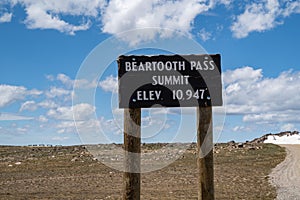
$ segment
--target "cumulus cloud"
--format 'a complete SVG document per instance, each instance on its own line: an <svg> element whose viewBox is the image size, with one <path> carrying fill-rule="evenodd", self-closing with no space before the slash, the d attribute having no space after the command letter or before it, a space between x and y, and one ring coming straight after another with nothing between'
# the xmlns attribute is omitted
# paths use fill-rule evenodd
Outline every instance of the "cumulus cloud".
<svg viewBox="0 0 300 200"><path fill-rule="evenodd" d="M25 23L29 29L55 29L61 32L64 32L74 36L75 32L89 29L90 25L90 21L79 25L72 25L65 21L60 19L57 15L47 13L47 11L40 8L41 7L33 6L29 6L26 10L28 16L25 21Z"/></svg>
<svg viewBox="0 0 300 200"><path fill-rule="evenodd" d="M294 13L300 13L300 2L298 1L287 1L286 6L286 10L285 8L282 12L283 16L287 17L288 16L289 16Z"/></svg>
<svg viewBox="0 0 300 200"><path fill-rule="evenodd" d="M49 109L50 108L54 108L58 107L58 104L56 103L52 100L47 99L43 101L38 103L39 108L40 107Z"/></svg>
<svg viewBox="0 0 300 200"><path fill-rule="evenodd" d="M68 89L74 89L72 88L81 89L87 89L96 88L97 86L97 79L92 80L82 79L75 79L75 80L71 78L65 74L59 73L56 77L52 75L47 75L46 78L51 81L57 81L63 84L63 88L64 87Z"/></svg>
<svg viewBox="0 0 300 200"><path fill-rule="evenodd" d="M243 82L244 84L246 81L246 84L251 81L255 81L254 82L258 80L263 77L262 70L263 69L253 69L252 67L246 66L246 67L234 69L235 70L226 70L228 71L224 72L223 77L224 84L226 85L239 82L239 83Z"/></svg>
<svg viewBox="0 0 300 200"><path fill-rule="evenodd" d="M18 4L25 8L26 16L24 22L27 27L31 29L54 29L68 34L73 35L78 31L86 30L90 28L91 24L90 20L87 18L91 17L96 18L100 13L100 9L105 7L105 0L66 0L62 1L50 0L7 0L1 3L5 5L9 5L12 8ZM12 13L4 13L0 18L0 22L10 22L12 17ZM65 18L69 16L78 17L79 23L75 24L67 21Z"/></svg>
<svg viewBox="0 0 300 200"><path fill-rule="evenodd" d="M69 88L73 87L74 81L68 76L64 74L58 74L57 76L57 80L61 81L65 86ZM52 80L54 80L54 78L52 75Z"/></svg>
<svg viewBox="0 0 300 200"><path fill-rule="evenodd" d="M78 31L86 30L90 28L93 22L101 22L101 28L102 32L115 35L121 32L134 29L140 29L152 27L157 28L165 28L166 31L159 29L151 31L140 32L137 34L128 35L127 38L122 38L134 44L140 41L153 39L157 35L163 37L170 37L174 33L183 33L190 32L193 27L193 23L197 15L201 14L215 7L216 5L223 4L227 6L231 4L231 0L168 0L151 0L145 1L115 0L105 1L107 0L66 0L62 1L50 0L7 0L6 3L13 7L19 4L24 8L26 15L24 22L27 27L31 29L54 29L67 34L73 35ZM77 23L68 19L69 15L76 18Z"/></svg>
<svg viewBox="0 0 300 200"><path fill-rule="evenodd" d="M28 28L33 29L53 29L68 34L73 35L78 31L88 30L94 22L101 23L99 26L102 32L115 35L128 30L137 29L142 30L134 34L126 35L122 35L122 39L133 45L142 41L153 40L156 36L163 37L171 37L175 34L181 33L187 34L191 33L196 17L211 11L219 5L224 5L228 8L235 6L232 0L152 0L145 1L115 0L66 0L62 1L50 0L6 0L1 4L8 5L12 10L16 5L20 5L24 8L26 15L23 21ZM240 6L244 4L244 11L236 16L230 28L235 38L242 38L247 37L250 32L260 32L271 29L282 23L285 18L295 13L300 13L300 1L286 1L272 0L254 1L255 0L236 5ZM0 22L10 22L14 13L5 11L0 18ZM209 37L208 32L201 31L199 36L205 41ZM141 31L145 28L165 28L163 29L154 29ZM77 19L70 21L70 17Z"/></svg>
<svg viewBox="0 0 300 200"><path fill-rule="evenodd" d="M1 15L0 18L0 23L4 23L11 22L12 18L12 13L5 13Z"/></svg>
<svg viewBox="0 0 300 200"><path fill-rule="evenodd" d="M10 1L12 5L21 4L25 9L27 15L24 21L27 27L31 29L54 29L68 34L73 35L78 31L85 30L89 29L91 25L90 21L85 19L85 17L96 17L100 14L99 11L105 4L105 0L66 0L62 1L50 0L42 0L38 1L32 0L17 0L13 1ZM62 16L71 16L80 17L82 22L75 24L65 21Z"/></svg>
<svg viewBox="0 0 300 200"><path fill-rule="evenodd" d="M60 121L56 124L55 128L57 129L57 133L61 133L59 134L66 133L74 133L76 132L76 128L75 123L74 121Z"/></svg>
<svg viewBox="0 0 300 200"><path fill-rule="evenodd" d="M59 120L67 120L72 121L73 119L73 114L74 116L74 117L77 121L91 119L96 109L95 107L89 104L83 103L81 104L79 104L67 107L59 107L55 109L51 109L47 112L47 116Z"/></svg>
<svg viewBox="0 0 300 200"><path fill-rule="evenodd" d="M245 67L234 70L227 70L223 75L227 103L226 108L227 114L243 114L243 122L255 122L260 123L269 122L273 123L280 122L288 122L295 121L300 122L297 117L300 113L300 89L299 87L300 83L300 71L289 71L283 72L276 77L272 78L264 77L261 69L254 69L251 67Z"/></svg>
<svg viewBox="0 0 300 200"><path fill-rule="evenodd" d="M110 76L106 77L106 79L102 81L99 82L99 87L103 89L104 91L108 92L112 92L116 93L118 88L118 81L117 77L113 77L111 74Z"/></svg>
<svg viewBox="0 0 300 200"><path fill-rule="evenodd" d="M252 32L262 32L273 28L282 23L284 18L289 16L294 13L300 13L300 1L288 1L268 0L264 0L264 1L252 3L247 4L244 12L236 17L235 22L231 25L231 30L233 33L234 37L239 38L244 38L248 36Z"/></svg>
<svg viewBox="0 0 300 200"><path fill-rule="evenodd" d="M207 41L207 40L211 39L212 35L211 33L206 31L205 28L203 28L199 31L198 35L203 41Z"/></svg>
<svg viewBox="0 0 300 200"><path fill-rule="evenodd" d="M22 86L3 85L0 85L0 91L1 95L0 102L0 107L4 107L12 103L17 101L22 100L29 96L37 96L42 94L42 92L38 90L32 89L34 90L29 90L26 88Z"/></svg>
<svg viewBox="0 0 300 200"><path fill-rule="evenodd" d="M110 128L114 127L115 128L117 126L112 126L110 122L108 120L102 122L101 120L93 119L85 119L87 120L76 121L76 123L73 121L60 121L56 124L55 128L56 128L58 133L62 134L63 133L74 133L78 131L81 134L91 134L91 133L95 134L99 129L100 125L107 129Z"/></svg>
<svg viewBox="0 0 300 200"><path fill-rule="evenodd" d="M53 101L48 99L47 99L45 100L44 100L38 103L34 101L30 100L31 101L27 101L21 104L21 106L19 110L21 112L26 110L30 111L34 111L38 109L39 108L51 109L59 107L59 105Z"/></svg>
<svg viewBox="0 0 300 200"><path fill-rule="evenodd" d="M193 24L196 17L197 16L208 11L208 10L213 9L216 5L223 4L227 6L231 3L231 0L205 0L201 1L195 0L174 0L176 1L167 0L132 1L128 0L113 0L108 3L107 7L103 10L102 19L102 25L103 23L102 31L106 33L115 34L128 30L137 29L141 30L135 34L131 34L121 39L128 41L133 45L142 41L152 40L157 36L164 38L165 37L171 37L175 34L183 34L190 33L193 28ZM146 30L142 31L143 28L163 28L166 30L158 29Z"/></svg>
<svg viewBox="0 0 300 200"><path fill-rule="evenodd" d="M71 91L69 90L67 90L63 88L51 87L50 90L45 93L48 98L64 97L69 96L70 99L71 96Z"/></svg>

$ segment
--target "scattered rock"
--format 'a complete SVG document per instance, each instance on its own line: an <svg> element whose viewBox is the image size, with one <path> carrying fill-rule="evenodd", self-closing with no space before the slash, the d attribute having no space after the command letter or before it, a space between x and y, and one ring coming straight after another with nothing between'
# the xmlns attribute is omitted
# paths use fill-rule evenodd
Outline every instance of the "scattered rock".
<svg viewBox="0 0 300 200"><path fill-rule="evenodd" d="M252 146L251 146L246 149L251 150L256 150L258 148L256 148Z"/></svg>
<svg viewBox="0 0 300 200"><path fill-rule="evenodd" d="M71 163L72 162L78 161L78 158L77 157L73 157L75 158L71 159Z"/></svg>
<svg viewBox="0 0 300 200"><path fill-rule="evenodd" d="M239 148L243 148L244 146L244 144L242 143L238 143L237 146Z"/></svg>

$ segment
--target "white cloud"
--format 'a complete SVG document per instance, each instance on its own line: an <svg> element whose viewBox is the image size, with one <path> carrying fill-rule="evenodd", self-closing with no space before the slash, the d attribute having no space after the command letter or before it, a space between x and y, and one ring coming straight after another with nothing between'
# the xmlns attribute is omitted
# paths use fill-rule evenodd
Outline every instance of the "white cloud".
<svg viewBox="0 0 300 200"><path fill-rule="evenodd" d="M74 88L85 89L89 89L96 88L97 86L97 81L96 79L92 80L80 79L76 79L74 82Z"/></svg>
<svg viewBox="0 0 300 200"><path fill-rule="evenodd" d="M263 77L261 69L254 69L250 67L244 67L235 70L231 70L224 72L223 77L225 85L226 101L227 101L226 110L227 114L244 114L243 119L244 122L268 123L287 122L300 122L297 116L300 114L300 90L300 71L290 71L282 72L279 76L272 78Z"/></svg>
<svg viewBox="0 0 300 200"><path fill-rule="evenodd" d="M25 99L28 96L37 96L41 94L42 94L42 92L34 89L35 90L29 90L26 88L22 86L3 85L0 85L0 92L1 96L0 101L0 107L3 107L8 105L16 101Z"/></svg>
<svg viewBox="0 0 300 200"><path fill-rule="evenodd" d="M74 82L71 78L64 74L58 74L57 76L57 80L61 81L65 86L66 84L66 87L70 88L72 87Z"/></svg>
<svg viewBox="0 0 300 200"><path fill-rule="evenodd" d="M150 129L147 131L145 130L145 133L143 133L148 135L149 130L151 130L151 135L155 133L153 132L158 132L163 129L167 129L171 128L171 125L167 123L167 119L166 118L162 118L158 116L146 116L141 118L141 127L144 129Z"/></svg>
<svg viewBox="0 0 300 200"><path fill-rule="evenodd" d="M18 100L24 99L26 94L27 89L24 87L5 85L0 85L0 91L1 95L0 102L0 107L3 107Z"/></svg>
<svg viewBox="0 0 300 200"><path fill-rule="evenodd" d="M45 76L47 80L52 81L56 80L55 79L53 75L47 75Z"/></svg>
<svg viewBox="0 0 300 200"><path fill-rule="evenodd" d="M299 1L276 0L250 1L243 3L234 4L234 0L152 0L144 1L138 0L134 1L128 0L66 0L62 1L52 0L7 0L1 3L7 5L13 10L13 7L19 4L24 8L26 15L23 21L28 28L33 29L53 29L68 34L73 35L78 31L88 30L92 25L92 23L101 23L99 26L102 32L118 36L118 34L128 30L150 28L162 28L166 29L155 29L140 31L135 34L126 35L122 35L122 39L133 45L142 41L152 40L156 37L171 37L175 34L190 34L194 25L194 21L198 15L205 14L209 11L213 11L214 8L219 5L225 5L228 9L236 5L240 6L246 3L243 13L236 16L231 27L234 37L239 38L247 37L250 32L260 32L271 29L282 23L285 18L295 13L300 13L300 5ZM0 22L10 22L14 13L6 12L0 17ZM204 41L211 37L208 32L200 32L200 36ZM76 20L69 20L74 17Z"/></svg>
<svg viewBox="0 0 300 200"><path fill-rule="evenodd" d="M294 124L288 123L281 126L281 131L292 131L296 130Z"/></svg>
<svg viewBox="0 0 300 200"><path fill-rule="evenodd" d="M95 18L100 14L100 10L105 4L105 0L66 0L62 1L50 0L42 0L38 1L34 0L13 0L11 4L19 3L24 7L27 15L25 21L26 26L31 29L54 29L68 34L73 35L78 31L90 29L91 24L87 18L91 17ZM82 22L75 24L65 21L62 16L69 16L80 17Z"/></svg>
<svg viewBox="0 0 300 200"><path fill-rule="evenodd" d="M122 133L122 129L119 127L120 121L117 121L121 119L106 119L103 117L101 117L98 121L97 119L97 124L94 124L94 126L96 126L102 130L105 134L120 134ZM84 131L83 129L82 131Z"/></svg>
<svg viewBox="0 0 300 200"><path fill-rule="evenodd" d="M113 115L116 116L123 116L124 114L124 109L116 108L115 107L112 111Z"/></svg>
<svg viewBox="0 0 300 200"><path fill-rule="evenodd" d="M251 130L249 127L239 126L235 126L232 130L235 132L247 132Z"/></svg>
<svg viewBox="0 0 300 200"><path fill-rule="evenodd" d="M95 112L96 108L93 106L89 104L81 103L83 104L78 104L73 106L67 107L59 107L55 109L51 109L47 112L47 116L59 120L68 120L72 121L73 119L73 114L76 121L85 120L92 118Z"/></svg>
<svg viewBox="0 0 300 200"><path fill-rule="evenodd" d="M196 16L209 10L219 4L223 4L227 6L231 4L232 0L157 0L139 1L121 0L66 0L62 1L52 0L7 0L2 4L8 5L12 8L18 4L24 8L26 15L24 22L29 29L54 29L72 35L81 30L86 30L90 28L93 22L101 22L101 28L103 32L114 35L127 30L147 28L151 27L160 28L164 28L174 30L173 32L161 30L146 31L135 35L128 35L127 41L134 43L141 41L153 39L157 35L164 37L171 37L174 32L185 33L191 31L193 27L193 23ZM71 16L77 18L77 23L67 18Z"/></svg>
<svg viewBox="0 0 300 200"><path fill-rule="evenodd" d="M2 23L11 22L12 18L12 13L4 13L4 15L3 13L1 17L0 15L0 23Z"/></svg>
<svg viewBox="0 0 300 200"><path fill-rule="evenodd" d="M181 114L181 112L180 108L170 108L164 107L160 107L158 108L152 108L148 110L154 115L164 115L171 114L169 115L174 114L172 115L177 114ZM188 108L181 108L184 109L190 109Z"/></svg>
<svg viewBox="0 0 300 200"><path fill-rule="evenodd" d="M23 116L12 113L0 113L0 121L10 121L25 120L31 120L34 118L32 117Z"/></svg>
<svg viewBox="0 0 300 200"><path fill-rule="evenodd" d="M133 44L146 40L153 40L157 34L162 37L171 37L170 33L170 29L176 32L185 33L191 31L195 17L200 14L207 11L215 5L213 1L183 0L172 1L166 0L137 1L125 0L122 1L118 0L110 0L107 7L103 12L102 20L103 26L102 30L106 33L115 34L128 30L135 29L139 29L152 27L157 28L162 28L169 29L165 31L157 29L157 30L141 32L136 35L128 35L127 38L122 38Z"/></svg>
<svg viewBox="0 0 300 200"><path fill-rule="evenodd" d="M80 104L74 105L73 108L74 113L74 117L77 121L80 120L86 120L91 118L94 117L96 109L95 106L89 105L91 104L82 103Z"/></svg>
<svg viewBox="0 0 300 200"><path fill-rule="evenodd" d="M74 121L62 121L58 122L56 126L54 127L58 129L57 132L58 133L62 134L63 133L74 133L76 132L76 128L75 123Z"/></svg>
<svg viewBox="0 0 300 200"><path fill-rule="evenodd" d="M56 136L51 139L54 141L61 141L59 142L67 140L70 138L65 136L66 137L63 137Z"/></svg>
<svg viewBox="0 0 300 200"><path fill-rule="evenodd" d="M96 88L97 86L97 79L91 80L82 79L78 79L74 80L70 78L70 77L66 75L61 73L62 74L58 74L55 78L53 75L47 75L46 78L51 81L58 81L62 83L64 87L68 88L66 89L71 89L75 88L80 89L87 89Z"/></svg>
<svg viewBox="0 0 300 200"><path fill-rule="evenodd" d="M46 96L49 98L64 97L69 96L70 99L71 97L71 91L69 90L67 90L63 88L51 87L49 91L46 92Z"/></svg>
<svg viewBox="0 0 300 200"><path fill-rule="evenodd" d="M294 13L300 13L300 1L288 1L286 7L287 8L283 10L283 16L287 17Z"/></svg>
<svg viewBox="0 0 300 200"><path fill-rule="evenodd" d="M233 0L217 0L218 3L223 4L226 6L232 5L231 4L235 1Z"/></svg>
<svg viewBox="0 0 300 200"><path fill-rule="evenodd" d="M298 1L291 2L291 1L266 0L265 0L260 2L251 3L246 6L244 13L237 16L234 22L231 27L231 31L233 32L234 37L239 38L244 38L248 36L252 32L262 32L273 28L278 25L283 24L283 19L289 16L294 13L300 13L300 2Z"/></svg>
<svg viewBox="0 0 300 200"><path fill-rule="evenodd" d="M24 102L21 106L20 110L19 110L20 112L25 110L34 111L38 108L38 107L35 101L28 101Z"/></svg>
<svg viewBox="0 0 300 200"><path fill-rule="evenodd" d="M116 127L114 123L111 122L114 120L100 120L94 119L90 118L92 119L88 119L76 121L76 123L73 121L61 121L54 127L56 128L58 133L74 133L78 131L81 134L94 134L98 131L99 131L100 126L106 130L114 130L117 128Z"/></svg>
<svg viewBox="0 0 300 200"><path fill-rule="evenodd" d="M118 81L117 77L113 77L111 74L110 76L106 77L106 79L102 81L99 82L100 89L101 87L104 91L117 93L118 85Z"/></svg>
<svg viewBox="0 0 300 200"><path fill-rule="evenodd" d="M98 81L94 80L79 79L74 80L72 79L68 76L64 74L58 74L56 78L57 80L61 82L68 88L79 88L83 89L96 88L97 86L97 82Z"/></svg>
<svg viewBox="0 0 300 200"><path fill-rule="evenodd" d="M21 112L26 110L33 111L37 110L39 108L47 108L45 109L57 108L59 105L54 102L54 101L46 99L47 100L41 101L43 102L36 103L36 102L31 100L29 101L24 102L21 106L19 110Z"/></svg>
<svg viewBox="0 0 300 200"><path fill-rule="evenodd" d="M22 129L22 127L18 127L17 129L16 127L17 132L21 133L25 133L29 130L28 129L23 127Z"/></svg>
<svg viewBox="0 0 300 200"><path fill-rule="evenodd" d="M246 66L247 67L238 68L234 70L228 70L222 74L224 83L226 85L233 83L244 83L248 84L251 81L255 82L263 77L262 70L263 69L253 69L252 67Z"/></svg>
<svg viewBox="0 0 300 200"><path fill-rule="evenodd" d="M244 116L243 119L244 122L259 122L263 123L274 122L277 120L275 119L276 117L278 121L278 114L268 113L263 113L261 114L249 114Z"/></svg>
<svg viewBox="0 0 300 200"><path fill-rule="evenodd" d="M38 120L38 121L43 123L48 122L48 120L45 116L41 115L40 115L37 120Z"/></svg>
<svg viewBox="0 0 300 200"><path fill-rule="evenodd" d="M39 103L38 102L38 106L42 107L43 108L54 108L58 107L58 104L51 100L47 99L43 101Z"/></svg>
<svg viewBox="0 0 300 200"><path fill-rule="evenodd" d="M50 14L49 14L43 10L37 7L31 6L26 9L28 16L26 20L25 19L25 23L29 29L53 29L70 34L71 35L75 35L75 32L80 31L86 30L90 28L90 22L87 22L77 26L76 25L72 25L62 20L57 16Z"/></svg>
<svg viewBox="0 0 300 200"><path fill-rule="evenodd" d="M206 31L205 28L202 28L199 32L198 34L200 38L204 41L206 41L210 39L211 39L212 35L211 33Z"/></svg>
<svg viewBox="0 0 300 200"><path fill-rule="evenodd" d="M300 123L300 119L295 116L300 116L300 111L298 110L284 110L278 111L271 111L255 114L247 114L243 117L243 121L246 122L255 122L259 124L274 123L286 123L291 122Z"/></svg>

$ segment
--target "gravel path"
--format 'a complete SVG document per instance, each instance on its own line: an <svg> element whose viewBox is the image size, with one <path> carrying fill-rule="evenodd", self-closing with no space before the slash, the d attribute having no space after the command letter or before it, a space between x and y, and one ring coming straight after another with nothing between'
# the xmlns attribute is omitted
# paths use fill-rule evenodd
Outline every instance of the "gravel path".
<svg viewBox="0 0 300 200"><path fill-rule="evenodd" d="M287 156L285 160L274 168L271 174L270 173L271 181L277 188L277 194L278 192L277 200L300 200L300 145L281 145L279 146L285 147L287 152Z"/></svg>

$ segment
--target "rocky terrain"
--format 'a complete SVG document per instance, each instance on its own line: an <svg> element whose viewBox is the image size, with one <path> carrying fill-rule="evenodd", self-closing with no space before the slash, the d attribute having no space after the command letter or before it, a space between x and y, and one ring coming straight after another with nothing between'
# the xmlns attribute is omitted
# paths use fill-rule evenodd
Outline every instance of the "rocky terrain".
<svg viewBox="0 0 300 200"><path fill-rule="evenodd" d="M100 162L83 146L37 147L22 147L2 146L0 149L0 199L121 199L122 195L123 173L108 167ZM270 144L252 143L239 143L231 142L224 144L216 144L214 150L215 154L214 158L215 176L215 193L216 199L245 199L249 200L254 199L276 199L276 188L270 184L268 175L277 164L284 160L286 154L284 149L278 146ZM142 174L141 178L142 184L141 195L143 199L197 199L197 175L196 152L196 144L192 144L177 160L166 167L156 171ZM145 151L153 151L162 147L167 144L146 144L141 148Z"/></svg>

